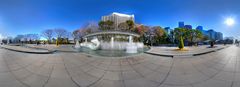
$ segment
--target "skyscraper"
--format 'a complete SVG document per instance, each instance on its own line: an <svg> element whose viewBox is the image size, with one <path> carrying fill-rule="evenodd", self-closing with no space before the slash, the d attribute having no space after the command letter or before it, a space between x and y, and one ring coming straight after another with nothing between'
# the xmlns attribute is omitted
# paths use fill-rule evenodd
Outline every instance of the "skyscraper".
<svg viewBox="0 0 240 87"><path fill-rule="evenodd" d="M196 29L202 32L203 30L203 26L197 26Z"/></svg>
<svg viewBox="0 0 240 87"><path fill-rule="evenodd" d="M169 28L171 27L165 27L164 29L167 34L170 34L171 29Z"/></svg>
<svg viewBox="0 0 240 87"><path fill-rule="evenodd" d="M216 32L216 39L219 40L223 40L223 34L220 32Z"/></svg>
<svg viewBox="0 0 240 87"><path fill-rule="evenodd" d="M203 26L198 26L197 25L196 30L198 30L205 36L209 36L207 31L203 29Z"/></svg>
<svg viewBox="0 0 240 87"><path fill-rule="evenodd" d="M188 29L192 29L192 26L190 25L185 25L184 28Z"/></svg>
<svg viewBox="0 0 240 87"><path fill-rule="evenodd" d="M106 16L102 16L102 21L108 21L109 20L115 23L114 24L115 29L117 29L117 28L119 24L128 21L126 20L130 20L134 21L134 15L129 15L115 12L114 12L111 14Z"/></svg>
<svg viewBox="0 0 240 87"><path fill-rule="evenodd" d="M184 26L184 22L179 22L178 25L179 28L184 28L185 24Z"/></svg>
<svg viewBox="0 0 240 87"><path fill-rule="evenodd" d="M208 36L210 40L216 40L216 32L212 29L211 29L206 32L208 32Z"/></svg>

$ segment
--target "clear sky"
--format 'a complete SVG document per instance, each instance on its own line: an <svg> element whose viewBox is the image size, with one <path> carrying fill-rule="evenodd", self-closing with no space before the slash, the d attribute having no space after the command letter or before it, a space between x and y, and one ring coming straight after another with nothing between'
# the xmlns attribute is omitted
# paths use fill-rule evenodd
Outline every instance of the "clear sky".
<svg viewBox="0 0 240 87"><path fill-rule="evenodd" d="M224 36L236 36L240 35L240 32L238 23L240 12L240 0L0 0L0 33L4 35L13 35L31 33L39 33L45 29L54 28L64 28L70 31L72 31L80 27L85 23L91 21L99 21L103 15L107 15L113 12L117 12L129 14L134 14L137 23L149 25L158 25L164 27L170 26L172 28L177 27L177 21L183 21L187 24L191 24L194 28L198 25L202 25L206 29L213 29L224 33ZM229 17L235 18L235 25L231 26L224 25L224 20Z"/></svg>

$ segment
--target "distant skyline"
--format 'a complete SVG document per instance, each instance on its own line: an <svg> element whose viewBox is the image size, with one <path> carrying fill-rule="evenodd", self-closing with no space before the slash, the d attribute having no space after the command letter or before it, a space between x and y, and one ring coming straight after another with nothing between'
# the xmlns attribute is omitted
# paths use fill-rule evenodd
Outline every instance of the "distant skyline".
<svg viewBox="0 0 240 87"><path fill-rule="evenodd" d="M101 20L101 16L111 14L112 12L116 12L128 14L134 14L136 23L154 26L169 27L174 28L178 26L178 21L184 21L188 25L192 25L194 29L199 25L203 26L204 30L213 29L216 31L221 32L226 36L232 36L236 37L240 35L240 32L238 22L239 18L240 10L239 0L0 0L0 34L3 34L3 36L9 35L14 36L18 34L36 33L40 34L43 30L47 29L58 28L64 28L70 31L76 30L89 21L93 21L97 22ZM236 22L233 26L228 26L223 22L229 17L234 18Z"/></svg>

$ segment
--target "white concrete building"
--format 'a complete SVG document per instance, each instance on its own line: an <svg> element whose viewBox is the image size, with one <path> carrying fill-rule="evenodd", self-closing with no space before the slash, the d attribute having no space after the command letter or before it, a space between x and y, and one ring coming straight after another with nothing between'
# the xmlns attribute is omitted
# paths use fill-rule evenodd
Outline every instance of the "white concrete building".
<svg viewBox="0 0 240 87"><path fill-rule="evenodd" d="M102 21L106 21L109 20L114 22L114 26L116 30L117 29L119 24L128 21L126 20L130 20L134 21L134 15L121 14L121 13L114 12L111 14L106 16L102 16Z"/></svg>

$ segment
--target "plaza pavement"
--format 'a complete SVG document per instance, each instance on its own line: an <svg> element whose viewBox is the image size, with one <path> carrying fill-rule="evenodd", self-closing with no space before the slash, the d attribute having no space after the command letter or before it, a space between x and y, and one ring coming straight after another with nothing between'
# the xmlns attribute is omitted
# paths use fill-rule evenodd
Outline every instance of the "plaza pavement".
<svg viewBox="0 0 240 87"><path fill-rule="evenodd" d="M11 50L21 51L24 52L24 51L27 52L48 52L48 50L38 49L31 48L19 46L3 45L0 45L0 47L1 47Z"/></svg>
<svg viewBox="0 0 240 87"><path fill-rule="evenodd" d="M0 49L0 87L240 87L240 48L235 46L230 46L230 47L211 53L203 55L187 57L179 56L173 57L166 57L151 55L143 53L138 55L133 56L124 58L99 57L88 55L84 53L77 53L63 52L52 54L33 54L17 52L4 49Z"/></svg>
<svg viewBox="0 0 240 87"><path fill-rule="evenodd" d="M151 49L145 52L145 53L157 55L168 56L189 56L200 55L205 54L211 52L217 51L228 47L227 45L223 46L225 45L215 45L214 48L210 48L209 45L204 45L200 46L195 46L185 47L185 49L189 50L187 51L177 51L178 47L157 47L159 46L155 47L151 47Z"/></svg>

